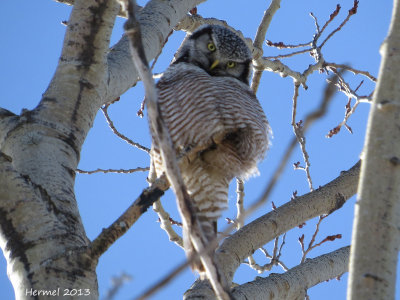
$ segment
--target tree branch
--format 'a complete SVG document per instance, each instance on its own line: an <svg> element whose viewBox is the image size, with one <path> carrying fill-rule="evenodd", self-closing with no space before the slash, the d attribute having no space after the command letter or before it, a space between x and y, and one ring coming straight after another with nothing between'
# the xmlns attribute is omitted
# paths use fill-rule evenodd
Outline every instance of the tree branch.
<svg viewBox="0 0 400 300"><path fill-rule="evenodd" d="M182 237L178 235L172 227L170 216L164 209L161 203L161 201L156 201L153 205L153 209L158 215L161 223L160 227L167 233L169 240L173 242L177 245L182 248L184 247Z"/></svg>
<svg viewBox="0 0 400 300"><path fill-rule="evenodd" d="M150 187L146 188L134 202L122 215L107 228L102 230L99 236L92 241L86 253L95 258L98 258L119 238L125 233L152 204L160 198L169 187L165 177L161 177L154 182Z"/></svg>
<svg viewBox="0 0 400 300"><path fill-rule="evenodd" d="M78 169L76 169L76 172L82 174L86 174L103 173L122 173L127 174L142 171L140 172L147 171L151 168L147 167L136 167L138 168L130 169L103 169L97 168L99 169L89 171Z"/></svg>
<svg viewBox="0 0 400 300"><path fill-rule="evenodd" d="M313 259L309 259L305 262L297 266L282 274L272 274L265 278L259 277L255 280L239 286L233 289L233 295L236 300L244 299L258 299L261 294L263 300L278 300L282 299L291 300L304 299L306 290L322 282L336 278L340 276L348 270L349 252L349 246L339 249L327 254L325 254Z"/></svg>
<svg viewBox="0 0 400 300"><path fill-rule="evenodd" d="M254 58L257 60L262 56L263 52L262 46L263 46L266 34L273 17L276 12L280 7L281 0L273 0L270 5L268 9L264 13L264 15L258 28L256 35L254 39L253 47L258 50L258 55ZM261 77L264 69L256 67L253 76L251 84L251 88L255 93L257 92Z"/></svg>
<svg viewBox="0 0 400 300"><path fill-rule="evenodd" d="M220 247L217 249L216 256L222 267L221 271L225 272L228 279L232 280L236 270L242 262L256 250L277 237L304 222L308 220L324 214L329 214L342 207L347 200L356 193L360 170L360 162L357 162L352 168L347 171L342 171L340 176L323 186L305 195L298 197L269 213L244 226L238 231L224 240ZM210 289L209 285L203 282L196 281L190 289L185 294L184 300L205 299L214 299L209 297Z"/></svg>
<svg viewBox="0 0 400 300"><path fill-rule="evenodd" d="M348 199L356 193L360 166L359 162L347 171L342 172L340 176L322 187L302 196L300 196L271 212L246 225L233 235L224 240L224 241L217 251L217 257L221 261L228 278L232 278L235 271L242 261L260 247L289 230L308 220L323 214L329 214L340 208ZM241 242L246 239L245 243Z"/></svg>

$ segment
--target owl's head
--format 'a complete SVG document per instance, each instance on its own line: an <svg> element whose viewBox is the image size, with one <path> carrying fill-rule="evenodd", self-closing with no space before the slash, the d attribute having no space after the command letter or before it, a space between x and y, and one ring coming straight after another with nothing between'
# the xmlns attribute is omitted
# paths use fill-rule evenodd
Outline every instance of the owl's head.
<svg viewBox="0 0 400 300"><path fill-rule="evenodd" d="M214 25L203 25L193 32L192 35L186 38L178 52L176 54L174 63L186 62L197 66L203 69L212 76L228 76L233 77L247 84L249 79L250 71L250 65L252 56L250 51L243 39L230 30L222 26Z"/></svg>

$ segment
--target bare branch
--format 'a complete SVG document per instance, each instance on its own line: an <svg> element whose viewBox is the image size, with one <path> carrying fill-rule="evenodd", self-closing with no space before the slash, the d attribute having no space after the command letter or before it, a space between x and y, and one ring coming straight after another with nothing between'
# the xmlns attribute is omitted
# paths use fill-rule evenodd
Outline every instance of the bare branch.
<svg viewBox="0 0 400 300"><path fill-rule="evenodd" d="M258 50L255 59L259 59L262 55L263 51L262 47L265 39L266 33L268 29L273 17L276 12L280 7L281 0L273 0L268 8L264 13L263 19L261 21L254 39L253 47ZM257 92L260 81L262 75L263 69L255 67L255 72L254 72L251 84L251 88L255 94Z"/></svg>
<svg viewBox="0 0 400 300"><path fill-rule="evenodd" d="M233 295L237 300L254 299L261 294L265 300L296 299L304 299L306 290L324 281L336 278L344 273L348 270L349 252L351 247L344 247L332 252L307 261L297 266L282 274L272 274L265 278L259 277L254 281L243 284L233 289Z"/></svg>
<svg viewBox="0 0 400 300"><path fill-rule="evenodd" d="M283 48L290 49L299 48L307 46L311 45L310 44L310 42L305 43L301 44L293 45L289 44L285 44L282 42L275 42L275 43L267 39L266 44L271 47L275 47L279 49L285 49Z"/></svg>
<svg viewBox="0 0 400 300"><path fill-rule="evenodd" d="M337 134L340 130L343 125L352 133L352 129L347 125L347 122L350 117L355 111L358 106L361 102L369 102L372 96L372 92L370 96L360 96L356 93L360 86L362 85L363 81L362 81L355 90L351 89L350 85L349 85L334 67L326 67L333 72L338 76L339 80L336 84L340 90L348 96L349 100L346 105L345 116L342 122L334 128L330 130L326 137L330 138ZM356 99L355 104L351 108L351 100L352 98Z"/></svg>
<svg viewBox="0 0 400 300"><path fill-rule="evenodd" d="M358 5L359 1L358 0L354 0L354 4L352 8L349 11L347 16L343 22L339 25L339 27L332 31L325 39L321 44L318 48L322 48L327 41L337 32L342 29L344 25L345 25L352 15L356 14L357 12ZM332 18L332 15L331 16Z"/></svg>
<svg viewBox="0 0 400 300"><path fill-rule="evenodd" d="M329 214L342 206L356 192L359 173L360 164L358 163L347 172L343 172L340 176L326 185L307 194L296 198L273 211L244 226L241 230L224 240L217 252L218 259L223 263L224 271L228 274L233 274L242 261L251 254L253 250L261 247L278 236L310 219L323 214ZM241 238L246 236L246 243L241 243Z"/></svg>
<svg viewBox="0 0 400 300"><path fill-rule="evenodd" d="M335 17L339 14L341 7L338 3L335 10L332 14L331 14L329 19L328 20L324 25L320 31L319 30L317 25L317 34L314 39L317 40L318 40L321 35L330 23L331 22L333 21Z"/></svg>
<svg viewBox="0 0 400 300"><path fill-rule="evenodd" d="M334 241L335 239L339 239L342 237L341 234L339 234L328 236L320 242L316 244L315 243L316 237L319 232L319 228L321 223L328 215L321 215L316 225L316 228L314 232L307 248L308 249L305 249L304 244L304 234L299 238L299 242L300 242L303 255L302 254L301 263L303 263L306 259L307 255L310 251L328 241Z"/></svg>
<svg viewBox="0 0 400 300"><path fill-rule="evenodd" d="M306 138L305 138L302 126L302 121L296 122L297 105L297 101L299 93L299 88L300 84L296 83L294 85L293 103L292 114L292 122L291 124L297 140L300 146L306 166L305 166L304 170L306 173L308 183L311 191L314 190L310 173L310 166L309 155L307 151L305 146L306 142Z"/></svg>
<svg viewBox="0 0 400 300"><path fill-rule="evenodd" d="M161 203L161 201L156 201L153 205L153 209L158 215L160 220L161 226L160 226L167 234L169 238L169 240L173 242L180 247L183 248L183 242L182 237L179 236L171 226L170 215L166 212Z"/></svg>
<svg viewBox="0 0 400 300"><path fill-rule="evenodd" d="M377 80L376 78L367 71L358 70L348 65L344 64L338 64L329 62L325 62L324 65L324 67L332 67L338 69L340 68L351 72L354 74L360 74L365 76L371 80L371 81L376 82Z"/></svg>
<svg viewBox="0 0 400 300"><path fill-rule="evenodd" d="M312 51L312 48L306 48L308 49L299 50L291 53L279 55L273 56L264 57L264 59L275 59L286 58L301 54L306 53Z"/></svg>
<svg viewBox="0 0 400 300"><path fill-rule="evenodd" d="M285 245L286 232L283 236L281 244L279 248L279 237L276 237L274 242L273 255L270 255L266 249L262 247L260 249L264 254L266 257L270 259L270 263L265 264L261 266L261 265L257 264L252 256L249 256L247 265L253 269L260 273L271 270L273 266L278 265L282 267L284 271L287 271L288 269L285 264L281 261L280 260L281 253L284 243Z"/></svg>
<svg viewBox="0 0 400 300"><path fill-rule="evenodd" d="M236 191L237 195L236 204L237 214L236 219L237 229L239 229L243 226L244 222L244 216L245 212L244 207L244 183L242 179L237 178L236 183L237 183L237 187Z"/></svg>
<svg viewBox="0 0 400 300"><path fill-rule="evenodd" d="M137 167L139 168L129 169L98 169L90 171L80 170L82 169L76 169L76 172L82 174L86 174L103 173L122 173L127 174L142 171L147 171L151 168L147 167Z"/></svg>
<svg viewBox="0 0 400 300"><path fill-rule="evenodd" d="M258 28L257 31L256 35L254 39L254 44L253 42L254 47L262 48L265 39L266 33L268 29L273 17L276 12L280 7L280 4L281 0L273 0L268 8L264 13L263 19L262 19Z"/></svg>
<svg viewBox="0 0 400 300"><path fill-rule="evenodd" d="M131 145L139 149L148 153L150 153L150 149L141 145L140 144L133 141L118 131L115 127L113 122L109 116L108 112L108 108L110 105L111 104L106 104L105 106L101 108L104 115L106 119L109 126L113 132L113 133L126 142Z"/></svg>
<svg viewBox="0 0 400 300"><path fill-rule="evenodd" d="M107 228L102 230L102 232L91 243L88 249L89 254L93 257L99 257L119 238L125 233L152 204L160 198L169 187L169 186L165 178L158 178L150 187L146 188L128 209L112 224Z"/></svg>

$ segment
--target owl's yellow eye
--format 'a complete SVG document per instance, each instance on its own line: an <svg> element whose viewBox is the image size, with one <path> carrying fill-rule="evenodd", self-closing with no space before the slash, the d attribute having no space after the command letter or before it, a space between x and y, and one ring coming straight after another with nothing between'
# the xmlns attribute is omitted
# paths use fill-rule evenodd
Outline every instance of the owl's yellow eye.
<svg viewBox="0 0 400 300"><path fill-rule="evenodd" d="M236 63L232 61L230 61L227 63L227 67L230 68L232 68L236 66Z"/></svg>
<svg viewBox="0 0 400 300"><path fill-rule="evenodd" d="M208 50L212 52L214 52L216 49L215 45L211 42L209 42L207 46Z"/></svg>

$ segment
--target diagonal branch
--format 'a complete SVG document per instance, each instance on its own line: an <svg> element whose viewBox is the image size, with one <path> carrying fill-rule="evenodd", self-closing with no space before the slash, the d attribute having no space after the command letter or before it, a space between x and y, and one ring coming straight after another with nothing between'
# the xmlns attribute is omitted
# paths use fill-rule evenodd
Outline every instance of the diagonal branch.
<svg viewBox="0 0 400 300"><path fill-rule="evenodd" d="M233 289L233 294L236 300L254 299L258 299L259 295L264 295L263 300L276 300L285 299L289 300L304 299L306 290L322 282L339 277L348 270L349 252L351 247L347 246L334 251L309 260L297 266L282 274L272 274L265 278L259 277L255 280L239 286Z"/></svg>
<svg viewBox="0 0 400 300"><path fill-rule="evenodd" d="M166 182L165 178L161 177L154 182L150 187L146 188L134 202L122 215L107 228L102 231L91 243L87 251L93 257L98 258L119 238L125 233L152 204L160 198L169 187L168 183Z"/></svg>
<svg viewBox="0 0 400 300"><path fill-rule="evenodd" d="M273 211L261 217L250 223L231 236L224 240L217 252L218 259L222 262L225 273L233 276L235 271L245 258L249 256L255 250L282 234L308 220L324 214L329 214L340 208L348 199L356 193L360 167L360 163L358 163L346 172L341 172L340 176L322 187L302 196L298 197ZM245 237L246 243L240 241Z"/></svg>

